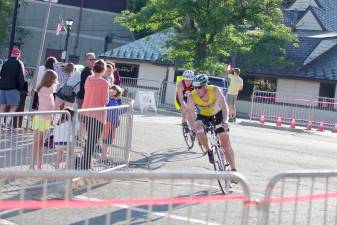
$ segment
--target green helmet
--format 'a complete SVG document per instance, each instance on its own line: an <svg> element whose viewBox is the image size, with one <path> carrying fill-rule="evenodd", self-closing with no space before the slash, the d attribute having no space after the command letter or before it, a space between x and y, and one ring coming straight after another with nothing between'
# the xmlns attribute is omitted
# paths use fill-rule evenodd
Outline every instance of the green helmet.
<svg viewBox="0 0 337 225"><path fill-rule="evenodd" d="M206 85L208 82L208 76L205 74L199 74L195 76L193 80L192 84L194 87L198 87Z"/></svg>

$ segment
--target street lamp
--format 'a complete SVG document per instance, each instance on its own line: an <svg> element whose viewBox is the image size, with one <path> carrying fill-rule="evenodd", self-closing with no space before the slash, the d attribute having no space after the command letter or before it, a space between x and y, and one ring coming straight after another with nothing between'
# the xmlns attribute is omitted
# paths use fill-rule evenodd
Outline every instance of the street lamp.
<svg viewBox="0 0 337 225"><path fill-rule="evenodd" d="M73 24L73 20L72 19L68 19L65 21L66 31L67 31L66 38L65 47L62 55L62 59L65 61L67 57L66 58L67 54L68 42L69 41L70 31Z"/></svg>

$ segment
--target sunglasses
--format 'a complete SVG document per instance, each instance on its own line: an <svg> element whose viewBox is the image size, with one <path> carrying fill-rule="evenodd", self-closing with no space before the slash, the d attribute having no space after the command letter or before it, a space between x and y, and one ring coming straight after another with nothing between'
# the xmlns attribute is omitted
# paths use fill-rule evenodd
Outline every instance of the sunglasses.
<svg viewBox="0 0 337 225"><path fill-rule="evenodd" d="M86 59L89 61L93 61L97 59L95 59Z"/></svg>
<svg viewBox="0 0 337 225"><path fill-rule="evenodd" d="M198 89L199 90L203 88L205 86L195 86L194 89Z"/></svg>

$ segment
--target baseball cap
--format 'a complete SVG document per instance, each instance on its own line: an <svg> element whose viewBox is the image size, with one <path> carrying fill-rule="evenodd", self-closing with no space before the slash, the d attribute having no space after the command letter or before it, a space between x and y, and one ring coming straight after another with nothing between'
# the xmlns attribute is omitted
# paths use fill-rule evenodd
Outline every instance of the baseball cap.
<svg viewBox="0 0 337 225"><path fill-rule="evenodd" d="M11 52L11 55L15 57L17 57L21 55L21 51L17 48L13 48Z"/></svg>

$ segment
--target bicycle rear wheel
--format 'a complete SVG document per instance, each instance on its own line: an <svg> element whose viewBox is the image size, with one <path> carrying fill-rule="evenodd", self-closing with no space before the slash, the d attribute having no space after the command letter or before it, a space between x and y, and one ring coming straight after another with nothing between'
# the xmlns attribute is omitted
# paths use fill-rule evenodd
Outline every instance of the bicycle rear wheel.
<svg viewBox="0 0 337 225"><path fill-rule="evenodd" d="M186 129L185 125L182 125L183 136L186 144L188 148L188 149L192 149L194 145L195 140L195 136L194 135L188 127ZM187 131L188 129L188 133Z"/></svg>
<svg viewBox="0 0 337 225"><path fill-rule="evenodd" d="M225 156L224 152L222 147L218 146L212 146L213 153L214 157L214 167L215 171L231 171L229 164L226 159ZM232 187L230 179L221 178L223 179L218 179L218 183L221 189L224 194L229 194L231 193L231 189Z"/></svg>

